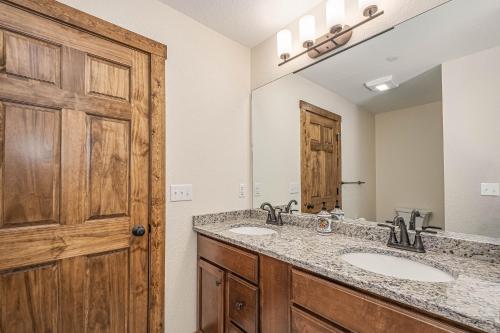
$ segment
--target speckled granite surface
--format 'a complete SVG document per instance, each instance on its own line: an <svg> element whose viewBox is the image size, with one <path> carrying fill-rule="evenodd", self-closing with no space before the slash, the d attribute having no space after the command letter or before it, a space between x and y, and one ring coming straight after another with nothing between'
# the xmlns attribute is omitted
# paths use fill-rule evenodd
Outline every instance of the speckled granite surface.
<svg viewBox="0 0 500 333"><path fill-rule="evenodd" d="M293 218L286 221L292 223L280 227L265 225L263 215L254 212L244 211L226 213L222 216L217 214L193 217L194 230L199 233L267 255L341 282L412 306L488 332L500 333L500 263L482 259L465 257L430 251L424 254L420 254L388 248L380 240L381 236L374 236L372 240L366 238L369 230L360 231L354 226L344 223L338 226L337 233L329 236L318 235L304 219L294 222ZM390 254L407 258L431 265L449 272L456 278L452 283L427 283L392 278L362 270L343 261L339 256L349 252L370 252ZM277 230L276 234L264 236L250 236L233 233L229 229L238 225L261 225ZM340 233L342 229L352 230L347 234ZM387 230L383 229L384 241L387 236Z"/></svg>

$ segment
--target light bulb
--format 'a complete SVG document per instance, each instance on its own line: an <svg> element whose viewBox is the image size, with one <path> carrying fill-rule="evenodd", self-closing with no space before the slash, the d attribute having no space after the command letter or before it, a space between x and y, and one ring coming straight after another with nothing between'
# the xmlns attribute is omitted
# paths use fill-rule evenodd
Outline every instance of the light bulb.
<svg viewBox="0 0 500 333"><path fill-rule="evenodd" d="M281 59L285 60L290 57L292 42L292 38L290 30L285 29L280 31L277 34L277 51L278 55Z"/></svg>
<svg viewBox="0 0 500 333"><path fill-rule="evenodd" d="M303 47L307 48L311 47L314 43L315 35L315 17L311 15L306 15L299 20L299 40Z"/></svg>
<svg viewBox="0 0 500 333"><path fill-rule="evenodd" d="M327 27L331 33L335 34L341 31L342 27L345 22L345 0L328 0L326 3L326 17Z"/></svg>
<svg viewBox="0 0 500 333"><path fill-rule="evenodd" d="M359 8L363 13L364 16L368 17L374 15L378 10L380 6L380 0L358 0Z"/></svg>

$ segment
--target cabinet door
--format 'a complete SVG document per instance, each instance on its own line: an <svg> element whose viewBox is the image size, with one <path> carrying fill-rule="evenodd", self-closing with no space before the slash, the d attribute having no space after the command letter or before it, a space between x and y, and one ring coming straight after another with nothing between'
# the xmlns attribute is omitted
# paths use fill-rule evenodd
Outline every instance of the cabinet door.
<svg viewBox="0 0 500 333"><path fill-rule="evenodd" d="M198 321L199 331L206 333L224 333L224 305L225 273L220 269L199 258L198 263Z"/></svg>

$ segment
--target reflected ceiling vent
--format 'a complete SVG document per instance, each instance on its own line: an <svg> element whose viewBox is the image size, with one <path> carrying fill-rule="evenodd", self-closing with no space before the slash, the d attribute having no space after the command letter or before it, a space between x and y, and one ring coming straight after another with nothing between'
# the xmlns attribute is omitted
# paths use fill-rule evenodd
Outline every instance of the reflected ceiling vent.
<svg viewBox="0 0 500 333"><path fill-rule="evenodd" d="M387 76L370 81L365 83L364 86L371 91L378 92L383 92L391 89L396 88L400 85L399 84L395 82L392 75L388 76Z"/></svg>

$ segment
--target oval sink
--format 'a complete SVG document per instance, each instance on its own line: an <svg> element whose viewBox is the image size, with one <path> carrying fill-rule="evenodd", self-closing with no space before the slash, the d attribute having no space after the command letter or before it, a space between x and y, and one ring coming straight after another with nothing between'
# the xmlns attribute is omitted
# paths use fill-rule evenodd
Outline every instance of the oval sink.
<svg viewBox="0 0 500 333"><path fill-rule="evenodd" d="M228 230L232 232L238 234L249 235L258 236L275 234L276 232L277 231L268 228L251 226L243 226L239 227L235 227Z"/></svg>
<svg viewBox="0 0 500 333"><path fill-rule="evenodd" d="M340 258L352 265L365 270L376 273L401 279L405 279L424 282L449 282L454 280L454 277L448 273L434 267L430 266L411 260L404 258L388 255L373 253L348 253L340 256Z"/></svg>

